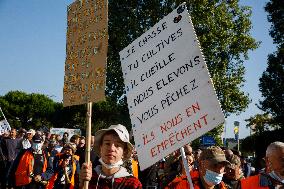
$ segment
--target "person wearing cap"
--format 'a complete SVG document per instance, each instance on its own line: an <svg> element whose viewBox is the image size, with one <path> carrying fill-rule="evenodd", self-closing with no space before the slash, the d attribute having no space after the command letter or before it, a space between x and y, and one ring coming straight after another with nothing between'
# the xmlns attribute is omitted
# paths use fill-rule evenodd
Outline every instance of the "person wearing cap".
<svg viewBox="0 0 284 189"><path fill-rule="evenodd" d="M223 151L220 147L215 146L211 146L203 150L201 153L198 161L199 165L198 170L194 170L190 172L191 177L194 187L194 189L200 188L207 189L227 189L226 185L225 184L222 180L223 176L225 172L225 166L230 163L226 160L225 155ZM168 189L189 189L190 187L186 177L185 177L177 182L173 182L165 188Z"/></svg>
<svg viewBox="0 0 284 189"><path fill-rule="evenodd" d="M36 130L30 129L26 132L26 136L25 134L24 138L21 143L22 145L22 149L27 149L31 147L32 143L32 139L36 132L34 131Z"/></svg>
<svg viewBox="0 0 284 189"><path fill-rule="evenodd" d="M123 125L119 124L117 125L112 125L107 129L103 129L96 132L95 137L95 144L94 148L100 157L99 162L100 160L101 165L97 165L93 171L91 164L84 163L81 170L80 175L80 183L79 188L83 188L84 184L84 181L89 181L89 189L110 189L114 188L137 189L141 189L142 185L139 180L132 175L128 173L126 169L122 165L125 160L130 158L132 153L133 147L129 140L129 134L126 128Z"/></svg>
<svg viewBox="0 0 284 189"><path fill-rule="evenodd" d="M32 143L32 139L36 132L34 131L36 130L30 129L29 129L26 134L23 141L22 142L23 149L27 149L31 147Z"/></svg>
<svg viewBox="0 0 284 189"><path fill-rule="evenodd" d="M36 178L39 180L43 180L48 181L46 188L47 189L70 189L77 188L78 186L78 178L80 170L79 159L78 155L74 155L76 151L76 145L71 143L66 143L63 148L61 153L56 155L53 162L53 173L52 175L46 174L41 175L43 176Z"/></svg>
<svg viewBox="0 0 284 189"><path fill-rule="evenodd" d="M32 144L31 148L22 151L18 156L13 166L12 173L15 179L15 184L16 188L35 189L44 188L43 183L40 182L35 179L36 177L46 171L47 165L47 156L42 149L43 143L43 138L39 135L35 134L32 139Z"/></svg>
<svg viewBox="0 0 284 189"><path fill-rule="evenodd" d="M232 164L227 165L225 168L225 173L223 179L227 187L227 188L232 189L237 188L239 183L239 180L243 179L244 177L242 170L241 163L241 161L238 155L232 154L226 159Z"/></svg>
<svg viewBox="0 0 284 189"><path fill-rule="evenodd" d="M284 189L284 143L282 142L277 141L272 143L267 147L265 161L266 165L265 172L261 173L257 175L248 177L240 181L240 188L243 189Z"/></svg>
<svg viewBox="0 0 284 189"><path fill-rule="evenodd" d="M36 132L34 129L30 129L27 131L28 137L29 138L27 139L32 140L33 136L37 133Z"/></svg>

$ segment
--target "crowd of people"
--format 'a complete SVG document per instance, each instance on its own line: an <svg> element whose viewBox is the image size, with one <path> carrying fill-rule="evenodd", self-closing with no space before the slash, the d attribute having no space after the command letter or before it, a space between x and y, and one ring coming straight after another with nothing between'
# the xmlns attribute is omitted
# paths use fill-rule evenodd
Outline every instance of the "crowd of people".
<svg viewBox="0 0 284 189"><path fill-rule="evenodd" d="M176 151L169 155L150 167L142 171L139 168L139 163L134 146L130 142L129 133L123 125L111 125L110 128L98 130L91 140L90 163L85 163L85 137L77 135L69 136L65 132L63 136L37 131L31 129L27 131L23 129L18 130L14 129L0 136L0 185L1 189L11 188L20 189L69 189L84 188L87 184L90 189L163 189L185 189L190 188L190 183L186 175L186 170L190 170L190 176L194 189L236 189L259 189L270 189L275 188L280 189L284 189L284 143L277 141L270 144L266 150L265 163L265 167L261 170L257 172L251 172L251 168L240 152L216 146L205 147L196 149L192 149L190 144L184 146L185 157L187 161L187 165L183 163L180 151Z"/></svg>

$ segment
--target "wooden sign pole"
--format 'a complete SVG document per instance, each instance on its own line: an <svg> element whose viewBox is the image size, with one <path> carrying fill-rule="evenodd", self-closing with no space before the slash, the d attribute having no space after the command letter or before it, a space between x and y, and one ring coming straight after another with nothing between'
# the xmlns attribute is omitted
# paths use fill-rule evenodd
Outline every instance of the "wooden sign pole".
<svg viewBox="0 0 284 189"><path fill-rule="evenodd" d="M184 148L182 147L181 146L180 151L182 158L183 164L186 174L187 178L190 188L194 189L192 188L194 188L190 174L190 170L189 169L187 160L185 154Z"/></svg>
<svg viewBox="0 0 284 189"><path fill-rule="evenodd" d="M91 125L92 109L92 102L89 102L87 105L87 120L86 137L86 142L85 157L85 161L89 166L90 162L90 158L91 144ZM89 181L85 181L84 184L84 189L88 189L88 187Z"/></svg>

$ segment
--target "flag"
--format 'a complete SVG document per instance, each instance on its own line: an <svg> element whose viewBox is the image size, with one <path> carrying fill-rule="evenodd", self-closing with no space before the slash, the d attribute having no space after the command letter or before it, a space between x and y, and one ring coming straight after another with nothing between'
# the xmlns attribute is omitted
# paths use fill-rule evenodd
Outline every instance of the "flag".
<svg viewBox="0 0 284 189"><path fill-rule="evenodd" d="M236 126L234 128L234 134L238 134L239 132L239 128L240 127Z"/></svg>
<svg viewBox="0 0 284 189"><path fill-rule="evenodd" d="M235 140L238 140L239 138L239 127L237 126L235 127L234 128Z"/></svg>
<svg viewBox="0 0 284 189"><path fill-rule="evenodd" d="M11 128L8 122L5 117L3 112L2 111L1 106L0 108L0 134L1 136L4 132L12 130L11 129Z"/></svg>
<svg viewBox="0 0 284 189"><path fill-rule="evenodd" d="M240 122L236 121L234 123L234 128L235 140L238 140L239 138L239 123Z"/></svg>
<svg viewBox="0 0 284 189"><path fill-rule="evenodd" d="M11 130L8 122L4 119L5 120L0 121L0 135L1 135L7 131Z"/></svg>

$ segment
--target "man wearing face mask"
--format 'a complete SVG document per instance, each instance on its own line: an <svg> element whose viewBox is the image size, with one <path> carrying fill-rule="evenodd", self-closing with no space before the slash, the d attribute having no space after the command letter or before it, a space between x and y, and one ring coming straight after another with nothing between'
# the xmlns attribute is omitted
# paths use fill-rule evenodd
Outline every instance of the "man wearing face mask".
<svg viewBox="0 0 284 189"><path fill-rule="evenodd" d="M226 189L226 187L222 179L225 172L225 167L226 165L230 165L230 162L226 160L225 154L221 148L216 146L212 146L202 151L199 158L199 179L198 181L200 188L211 189ZM194 178L193 181L194 183Z"/></svg>
<svg viewBox="0 0 284 189"><path fill-rule="evenodd" d="M17 161L14 166L15 166L15 174L14 172L15 180L15 185L17 189L23 188L28 189L39 189L44 188L43 184L40 182L35 180L35 176L36 177L46 171L47 163L47 157L45 153L44 153L42 149L43 143L43 138L39 135L37 134L33 136L32 141L32 145L30 149L25 150L17 157Z"/></svg>
<svg viewBox="0 0 284 189"><path fill-rule="evenodd" d="M190 172L191 177L194 187L194 189L227 189L227 188L222 180L224 174L225 166L229 164L230 164L226 159L223 150L219 147L215 146L211 146L203 150L202 151L198 160L198 166L199 164L198 170L194 170ZM189 189L190 187L188 183L186 176L182 181L180 181L177 183L173 183L167 188L172 189Z"/></svg>
<svg viewBox="0 0 284 189"><path fill-rule="evenodd" d="M265 161L266 162L266 166L265 173L261 173L257 175L248 177L248 178L241 180L241 189L284 189L284 143L282 142L273 142L267 147Z"/></svg>

